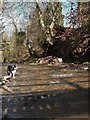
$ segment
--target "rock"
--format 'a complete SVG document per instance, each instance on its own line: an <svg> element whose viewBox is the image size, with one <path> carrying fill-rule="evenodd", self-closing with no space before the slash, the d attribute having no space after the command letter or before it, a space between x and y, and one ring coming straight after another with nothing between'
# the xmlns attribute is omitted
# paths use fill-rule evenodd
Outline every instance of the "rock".
<svg viewBox="0 0 90 120"><path fill-rule="evenodd" d="M82 69L87 70L88 70L88 67L85 67Z"/></svg>
<svg viewBox="0 0 90 120"><path fill-rule="evenodd" d="M58 58L59 63L63 63L63 62L62 58Z"/></svg>
<svg viewBox="0 0 90 120"><path fill-rule="evenodd" d="M48 57L45 57L38 59L38 63L41 64L48 64L46 65L50 64L57 65L61 63L63 63L63 62L62 58L60 58L53 56L55 57L51 56L46 56Z"/></svg>

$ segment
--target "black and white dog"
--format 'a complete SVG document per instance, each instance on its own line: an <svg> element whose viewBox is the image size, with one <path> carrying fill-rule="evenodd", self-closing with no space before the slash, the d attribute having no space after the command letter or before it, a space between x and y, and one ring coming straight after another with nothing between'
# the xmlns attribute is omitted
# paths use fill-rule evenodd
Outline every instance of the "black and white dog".
<svg viewBox="0 0 90 120"><path fill-rule="evenodd" d="M18 68L17 64L13 65L9 65L7 68L7 75L11 77L12 78L14 78L16 73L17 68Z"/></svg>
<svg viewBox="0 0 90 120"><path fill-rule="evenodd" d="M11 65L7 66L7 75L3 77L2 85L3 83L3 85L7 82L9 82L9 79L14 78L15 78L17 68L18 68L17 64L13 64L15 65Z"/></svg>

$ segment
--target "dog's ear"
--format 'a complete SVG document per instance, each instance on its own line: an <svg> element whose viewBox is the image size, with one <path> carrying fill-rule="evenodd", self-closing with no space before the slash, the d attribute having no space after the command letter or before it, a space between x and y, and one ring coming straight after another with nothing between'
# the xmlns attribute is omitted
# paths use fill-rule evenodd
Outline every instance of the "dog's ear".
<svg viewBox="0 0 90 120"><path fill-rule="evenodd" d="M16 68L18 68L18 65L16 63Z"/></svg>

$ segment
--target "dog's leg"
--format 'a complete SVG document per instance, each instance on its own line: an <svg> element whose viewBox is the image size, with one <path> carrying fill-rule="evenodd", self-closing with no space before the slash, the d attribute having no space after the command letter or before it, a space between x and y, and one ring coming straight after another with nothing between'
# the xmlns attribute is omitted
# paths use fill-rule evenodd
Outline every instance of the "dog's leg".
<svg viewBox="0 0 90 120"><path fill-rule="evenodd" d="M12 70L13 78L15 78L16 70L14 70L13 72Z"/></svg>

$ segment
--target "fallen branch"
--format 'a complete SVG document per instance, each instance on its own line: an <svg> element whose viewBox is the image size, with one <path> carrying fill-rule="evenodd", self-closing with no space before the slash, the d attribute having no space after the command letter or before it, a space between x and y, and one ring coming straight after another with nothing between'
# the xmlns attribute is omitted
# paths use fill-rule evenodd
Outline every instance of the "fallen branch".
<svg viewBox="0 0 90 120"><path fill-rule="evenodd" d="M7 92L14 93L14 91L10 89L10 88L5 85L4 85L1 87L7 91Z"/></svg>

